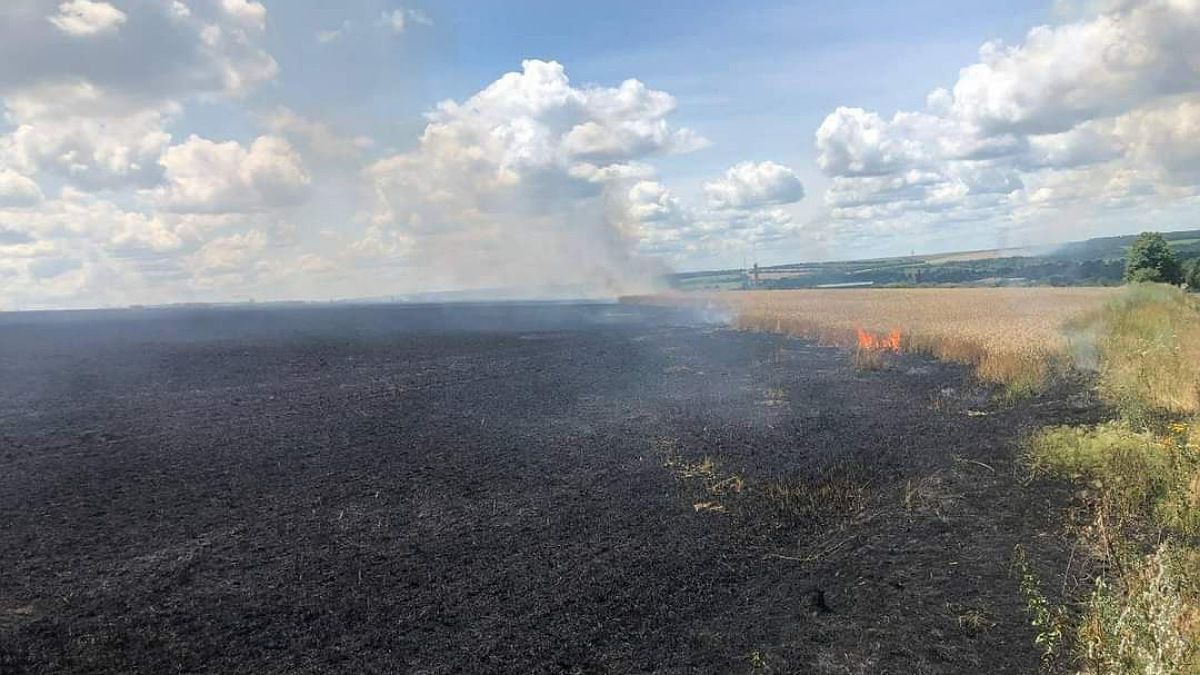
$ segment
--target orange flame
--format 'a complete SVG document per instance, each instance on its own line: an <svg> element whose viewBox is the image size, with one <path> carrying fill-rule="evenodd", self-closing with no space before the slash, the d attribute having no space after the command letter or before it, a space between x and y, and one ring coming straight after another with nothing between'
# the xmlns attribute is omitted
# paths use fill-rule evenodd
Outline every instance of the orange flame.
<svg viewBox="0 0 1200 675"><path fill-rule="evenodd" d="M864 350L873 350L899 352L901 343L901 330L894 329L886 335L881 334L876 335L859 328L857 330L858 348Z"/></svg>

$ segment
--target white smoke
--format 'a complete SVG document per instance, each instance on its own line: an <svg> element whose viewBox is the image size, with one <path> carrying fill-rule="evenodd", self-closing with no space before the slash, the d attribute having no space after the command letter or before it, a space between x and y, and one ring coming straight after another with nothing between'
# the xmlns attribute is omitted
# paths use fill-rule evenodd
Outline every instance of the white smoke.
<svg viewBox="0 0 1200 675"><path fill-rule="evenodd" d="M462 103L447 101L436 107L415 150L378 160L365 171L375 194L367 236L357 244L361 255L402 259L410 287L420 290L508 288L525 296L536 289L578 295L611 295L646 291L661 271L660 264L636 254L640 222L630 215L629 187L654 174L642 161L657 155L688 152L704 146L707 142L692 131L667 123L676 101L667 93L651 90L637 80L627 80L617 87L573 87L558 62L524 61L522 72L510 72Z"/></svg>

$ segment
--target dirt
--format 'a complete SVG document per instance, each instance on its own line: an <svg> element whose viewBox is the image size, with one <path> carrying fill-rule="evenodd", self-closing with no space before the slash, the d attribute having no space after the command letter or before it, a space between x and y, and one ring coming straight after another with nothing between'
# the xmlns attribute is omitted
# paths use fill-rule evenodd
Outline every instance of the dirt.
<svg viewBox="0 0 1200 675"><path fill-rule="evenodd" d="M1061 533L1071 494L1063 485L1023 482L1014 462L1021 434L1040 425L1095 420L1102 411L1074 385L1018 402L1000 402L958 367L911 356L891 356L882 371L857 371L843 352L790 338L732 331L688 314L610 305L464 305L188 310L0 316L0 673L194 672L517 673L752 672L881 673L1033 672L1040 658L1011 563L1019 543L1050 582L1068 563L1071 541Z"/></svg>

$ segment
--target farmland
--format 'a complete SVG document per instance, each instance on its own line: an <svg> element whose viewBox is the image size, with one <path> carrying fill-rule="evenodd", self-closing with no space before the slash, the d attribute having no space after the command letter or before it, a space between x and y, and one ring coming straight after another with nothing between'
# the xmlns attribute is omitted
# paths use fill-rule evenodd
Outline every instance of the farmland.
<svg viewBox="0 0 1200 675"><path fill-rule="evenodd" d="M1133 235L1096 238L1053 246L1006 248L884 258L793 263L763 266L756 269L733 269L679 273L668 278L673 288L680 290L790 289L845 285L870 285L878 287L1013 286L1115 286L1121 284L1124 258L1134 239ZM1165 232L1164 237L1181 261L1200 257L1200 231Z"/></svg>
<svg viewBox="0 0 1200 675"><path fill-rule="evenodd" d="M1060 482L1023 483L1016 468L1023 432L1053 424L1100 421L1101 409L1085 394L1064 389L1002 405L960 365L895 353L884 370L861 371L837 348L770 333L731 330L711 314L650 307L545 304L155 310L4 316L0 339L0 670L6 673L191 672L803 672L1028 673L1040 659L1011 562L1015 545L1037 540L1028 564L1048 578L1068 565L1072 541L1057 534L1071 492Z"/></svg>
<svg viewBox="0 0 1200 675"><path fill-rule="evenodd" d="M1085 663L1072 649L1084 644L1091 664L1146 663L1145 626L1170 641L1173 664L1191 658L1185 631L1197 603L1188 573L1200 494L1197 460L1195 336L1200 314L1178 289L1154 286L1136 295L1109 289L945 289L755 292L637 298L623 304L517 304L214 308L5 315L0 320L0 566L0 669L4 672L807 672L1024 673ZM1091 346L1095 378L1069 366ZM1157 614L1124 611L1128 607L1166 607Z"/></svg>
<svg viewBox="0 0 1200 675"><path fill-rule="evenodd" d="M951 289L851 289L737 292L697 296L670 296L640 301L711 305L729 311L733 325L745 329L779 333L815 339L824 344L853 348L857 345L859 329L881 334L899 330L901 349L971 366L983 380L1025 389L1041 386L1054 368L1071 357L1072 342L1065 326L1071 319L1097 309L1118 293L1112 288L955 288Z"/></svg>
<svg viewBox="0 0 1200 675"><path fill-rule="evenodd" d="M1200 306L1186 292L1170 286L1150 284L1120 289L937 289L744 292L709 295L642 298L640 302L694 304L729 311L731 324L750 331L795 335L849 348L860 371L883 369L902 351L921 353L971 366L978 381L998 383L1021 399L1073 381L1096 392L1108 407L1108 420L1099 424L1057 423L1028 433L1017 468L1032 481L1070 479L1087 485L1077 495L1075 517L1064 520L1064 536L1075 537L1081 556L1075 568L1056 571L1063 589L1075 583L1077 590L1054 602L1045 596L1043 577L1028 564L1025 541L1014 546L1014 564L1042 652L1042 669L1108 673L1144 672L1191 673L1200 667L1200 551L1195 542L1200 529L1200 348Z"/></svg>

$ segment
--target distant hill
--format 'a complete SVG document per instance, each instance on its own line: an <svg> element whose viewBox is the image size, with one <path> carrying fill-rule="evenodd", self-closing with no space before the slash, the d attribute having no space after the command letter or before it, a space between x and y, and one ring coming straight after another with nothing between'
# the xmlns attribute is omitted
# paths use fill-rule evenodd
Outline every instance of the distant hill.
<svg viewBox="0 0 1200 675"><path fill-rule="evenodd" d="M756 270L731 269L673 274L668 279L671 285L682 290L758 288L798 288L879 286L896 287L964 285L972 286L1029 285L1116 285L1121 283L1125 254L1137 235L1087 239L1052 247L998 249L886 258L813 263L798 263L761 267ZM1200 229L1163 234L1182 259L1200 258Z"/></svg>

